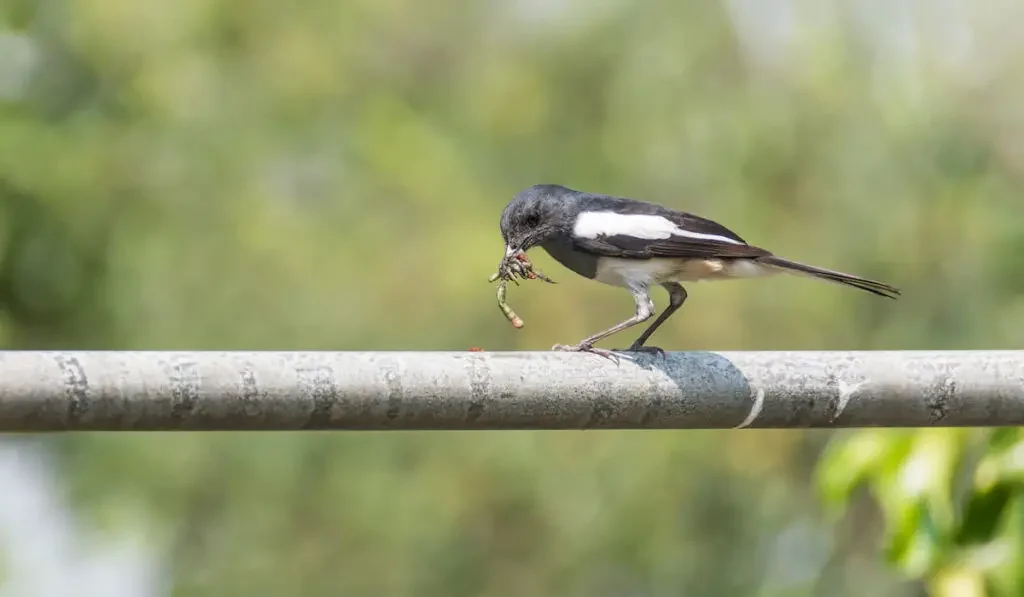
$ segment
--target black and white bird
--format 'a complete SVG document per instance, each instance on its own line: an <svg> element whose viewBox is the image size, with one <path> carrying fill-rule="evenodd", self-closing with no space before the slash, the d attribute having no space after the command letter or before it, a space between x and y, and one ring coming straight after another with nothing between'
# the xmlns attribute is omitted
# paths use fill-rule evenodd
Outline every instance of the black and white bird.
<svg viewBox="0 0 1024 597"><path fill-rule="evenodd" d="M896 298L901 292L888 284L800 263L779 257L764 249L749 244L732 231L714 221L652 203L627 198L581 192L560 185L544 184L529 187L516 195L501 214L500 227L506 246L506 259L539 245L558 262L579 275L602 283L627 288L635 300L635 314L622 322L572 345L555 344L553 350L593 352L611 357L611 352L593 346L600 340L650 319L656 313L649 291L659 285L668 291L669 305L627 350L663 353L662 348L644 345L650 337L686 301L687 293L681 283L695 281L752 278L787 272L805 275L846 285L885 297Z"/></svg>

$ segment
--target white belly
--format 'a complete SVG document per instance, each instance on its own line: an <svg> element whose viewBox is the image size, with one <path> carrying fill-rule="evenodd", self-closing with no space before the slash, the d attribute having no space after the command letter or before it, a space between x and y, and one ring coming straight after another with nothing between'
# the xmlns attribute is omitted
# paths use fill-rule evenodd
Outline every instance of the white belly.
<svg viewBox="0 0 1024 597"><path fill-rule="evenodd" d="M690 282L704 280L738 279L764 276L778 273L777 269L750 260L688 259L656 258L643 260L618 258L601 258L598 264L595 280L609 285L629 287L649 286L670 282Z"/></svg>

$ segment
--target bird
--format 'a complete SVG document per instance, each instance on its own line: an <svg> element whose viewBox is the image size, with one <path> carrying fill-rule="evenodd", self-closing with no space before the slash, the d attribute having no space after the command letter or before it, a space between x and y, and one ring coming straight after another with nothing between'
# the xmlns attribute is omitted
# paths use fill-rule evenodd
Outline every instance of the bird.
<svg viewBox="0 0 1024 597"><path fill-rule="evenodd" d="M623 197L578 191L558 184L535 184L517 193L502 211L499 223L507 260L538 246L564 267L581 276L608 285L626 288L635 301L635 313L624 321L587 337L575 344L555 344L551 350L595 353L611 358L614 352L594 347L597 342L648 320L656 314L650 291L660 287L668 292L669 304L625 351L665 354L661 347L647 345L647 341L686 301L688 294L682 283L718 280L759 278L785 272L834 282L895 300L902 293L890 284L782 258L763 248L750 244L733 231L712 220L651 202Z"/></svg>

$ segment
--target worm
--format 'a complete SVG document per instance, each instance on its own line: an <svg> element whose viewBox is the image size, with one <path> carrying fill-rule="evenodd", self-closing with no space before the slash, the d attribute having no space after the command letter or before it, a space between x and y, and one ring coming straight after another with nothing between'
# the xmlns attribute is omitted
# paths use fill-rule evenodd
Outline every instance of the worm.
<svg viewBox="0 0 1024 597"><path fill-rule="evenodd" d="M518 285L517 277L525 279L540 279L551 284L556 283L540 271L535 269L524 253L519 253L510 258L506 257L499 265L498 271L489 277L489 282L501 280L496 290L498 307L515 328L521 328L524 324L523 320L511 308L506 301L507 283L511 281Z"/></svg>
<svg viewBox="0 0 1024 597"><path fill-rule="evenodd" d="M497 295L498 307L515 328L521 328L524 324L523 320L518 316L508 304L505 299L507 287L507 281L502 280L497 287Z"/></svg>

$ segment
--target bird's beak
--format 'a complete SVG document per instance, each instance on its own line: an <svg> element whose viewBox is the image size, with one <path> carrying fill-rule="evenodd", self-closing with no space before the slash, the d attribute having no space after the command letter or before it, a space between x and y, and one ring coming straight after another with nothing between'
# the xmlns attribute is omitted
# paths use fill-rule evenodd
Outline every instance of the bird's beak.
<svg viewBox="0 0 1024 597"><path fill-rule="evenodd" d="M517 238L512 238L506 241L506 249L505 256L509 258L520 253L523 253L530 248L535 246L536 242L542 238L537 233L537 231L533 231Z"/></svg>

